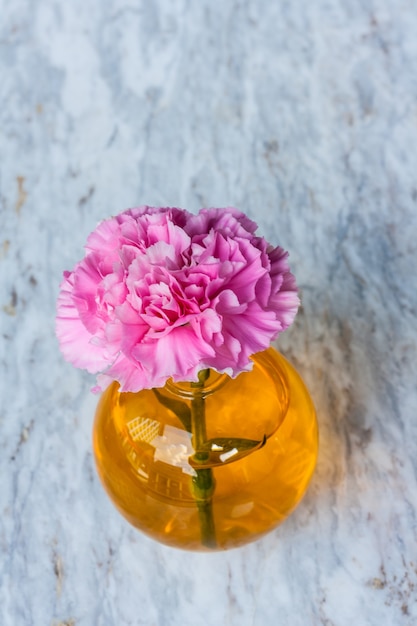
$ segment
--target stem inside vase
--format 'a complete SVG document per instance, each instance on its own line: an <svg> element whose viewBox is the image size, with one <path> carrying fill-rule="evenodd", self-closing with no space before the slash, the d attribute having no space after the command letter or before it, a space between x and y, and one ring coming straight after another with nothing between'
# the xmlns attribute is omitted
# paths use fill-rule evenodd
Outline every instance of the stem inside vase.
<svg viewBox="0 0 417 626"><path fill-rule="evenodd" d="M199 372L199 378L198 382L192 383L193 393L191 401L191 429L193 441L193 445L195 452L193 456L195 472L196 473L192 480L192 491L195 498L199 514L201 533L201 540L203 545L210 548L214 548L217 546L213 514L212 499L215 487L215 483L212 468L204 468L198 469L198 464L205 464L209 456L207 450L204 449L207 438L205 416L205 405L204 388L205 382L210 375L210 370L206 369Z"/></svg>

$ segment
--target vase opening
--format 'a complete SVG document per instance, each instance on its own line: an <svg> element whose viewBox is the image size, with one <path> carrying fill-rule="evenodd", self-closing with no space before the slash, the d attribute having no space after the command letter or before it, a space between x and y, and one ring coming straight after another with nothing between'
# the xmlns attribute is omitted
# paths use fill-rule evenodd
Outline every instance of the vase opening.
<svg viewBox="0 0 417 626"><path fill-rule="evenodd" d="M183 381L175 382L170 378L165 385L165 389L169 392L182 398L190 399L194 397L197 393L205 397L209 396L228 383L232 379L226 374L217 372L217 371L210 369L209 371L208 377L204 382L203 386L198 388L191 382L185 382Z"/></svg>

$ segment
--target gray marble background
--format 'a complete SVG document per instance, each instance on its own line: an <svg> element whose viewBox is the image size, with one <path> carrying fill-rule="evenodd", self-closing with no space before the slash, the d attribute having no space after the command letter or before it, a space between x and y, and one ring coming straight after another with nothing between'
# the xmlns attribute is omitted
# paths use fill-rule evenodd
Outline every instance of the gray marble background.
<svg viewBox="0 0 417 626"><path fill-rule="evenodd" d="M5 626L272 626L417 625L417 363L417 4L411 0L245 0L68 0L0 0L0 318L1 322L0 503L0 625ZM194 211L203 206L236 205L256 220L266 238L288 249L302 293L303 307L294 325L280 340L279 346L305 378L317 407L321 438L318 467L305 499L286 523L264 539L239 550L214 555L190 554L163 547L141 536L120 517L105 496L94 470L91 448L91 430L96 398L89 392L93 379L62 361L54 334L55 301L62 272L81 258L86 237L100 220L133 205L178 205Z"/></svg>

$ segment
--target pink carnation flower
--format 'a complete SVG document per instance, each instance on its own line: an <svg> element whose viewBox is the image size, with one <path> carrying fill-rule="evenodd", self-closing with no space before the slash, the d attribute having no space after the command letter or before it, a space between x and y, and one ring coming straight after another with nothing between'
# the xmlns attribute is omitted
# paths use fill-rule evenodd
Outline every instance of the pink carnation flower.
<svg viewBox="0 0 417 626"><path fill-rule="evenodd" d="M176 208L154 208L145 206L129 210L101 223L87 240L86 255L71 272L65 272L58 299L57 334L64 357L76 366L99 374L97 390L103 389L113 380L120 382L120 391L138 391L145 388L162 387L170 377L175 381L197 381L200 369L211 368L234 377L252 367L251 355L267 348L276 337L292 323L299 305L295 280L288 267L287 254L281 247L274 248L255 234L257 225L236 209L202 209L197 216Z"/></svg>

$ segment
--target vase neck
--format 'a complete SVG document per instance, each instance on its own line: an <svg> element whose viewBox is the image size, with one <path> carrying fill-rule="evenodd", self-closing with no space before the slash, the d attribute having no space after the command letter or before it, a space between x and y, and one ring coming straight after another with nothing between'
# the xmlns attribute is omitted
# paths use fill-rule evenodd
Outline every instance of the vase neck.
<svg viewBox="0 0 417 626"><path fill-rule="evenodd" d="M173 394L181 397L190 399L198 395L199 396L206 397L214 393L230 381L230 377L226 374L219 373L215 370L211 369L208 370L209 374L206 380L202 383L198 384L190 382L175 382L171 379L168 380L166 384L166 389Z"/></svg>

